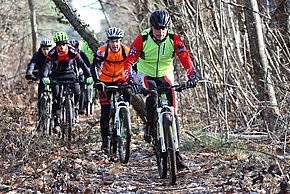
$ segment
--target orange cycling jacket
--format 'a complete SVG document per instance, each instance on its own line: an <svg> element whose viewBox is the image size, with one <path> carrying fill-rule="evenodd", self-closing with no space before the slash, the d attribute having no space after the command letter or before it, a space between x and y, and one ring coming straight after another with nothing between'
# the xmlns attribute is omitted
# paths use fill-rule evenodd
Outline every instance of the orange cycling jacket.
<svg viewBox="0 0 290 194"><path fill-rule="evenodd" d="M108 43L106 43L98 49L96 54L95 55L92 67L91 68L92 75L94 79L95 82L101 81L102 82L116 82L123 78L124 78L123 71L124 73L124 62L127 56L128 56L129 48L126 46L122 44L120 50L116 53L112 52L110 48L109 47ZM98 71L96 73L96 69L97 67Z"/></svg>

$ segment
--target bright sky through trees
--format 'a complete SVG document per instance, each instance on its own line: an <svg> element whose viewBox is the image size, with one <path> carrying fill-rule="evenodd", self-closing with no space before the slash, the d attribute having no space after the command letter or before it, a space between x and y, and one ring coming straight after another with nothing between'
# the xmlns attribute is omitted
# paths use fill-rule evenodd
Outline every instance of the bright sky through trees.
<svg viewBox="0 0 290 194"><path fill-rule="evenodd" d="M85 23L90 25L90 29L95 31L95 33L99 32L101 28L101 20L105 18L101 10L100 9L101 7L98 1L96 0L74 0L72 1L72 5L76 10L77 8L77 14L79 14L81 19L85 22Z"/></svg>

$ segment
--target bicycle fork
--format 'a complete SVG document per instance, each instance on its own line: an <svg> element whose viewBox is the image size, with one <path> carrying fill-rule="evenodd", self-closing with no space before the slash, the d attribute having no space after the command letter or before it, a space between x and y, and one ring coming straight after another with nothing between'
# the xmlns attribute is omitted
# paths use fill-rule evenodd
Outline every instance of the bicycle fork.
<svg viewBox="0 0 290 194"><path fill-rule="evenodd" d="M170 114L172 118L172 130L174 145L175 150L178 151L179 151L178 134L177 135L176 119L173 114L174 110L174 107L168 106L163 107L157 108L158 119L159 127L159 135L161 144L161 148L162 152L166 152L165 135L164 136L163 120L163 116L166 114ZM171 110L169 111L161 111L165 109L163 108Z"/></svg>
<svg viewBox="0 0 290 194"><path fill-rule="evenodd" d="M129 102L124 102L120 101L122 102L117 102L115 103L117 108L116 109L115 117L114 122L114 126L116 130L117 136L120 137L122 133L122 132L121 129L122 131L121 125L120 118L119 114L121 109L123 108L127 110L128 110L129 104ZM129 122L130 124L130 113L131 112L127 111L128 115L127 114Z"/></svg>

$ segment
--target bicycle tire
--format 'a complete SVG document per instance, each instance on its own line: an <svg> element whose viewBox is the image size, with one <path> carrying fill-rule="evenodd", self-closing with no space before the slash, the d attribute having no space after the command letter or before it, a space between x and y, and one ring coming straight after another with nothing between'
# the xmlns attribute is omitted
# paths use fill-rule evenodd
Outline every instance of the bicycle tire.
<svg viewBox="0 0 290 194"><path fill-rule="evenodd" d="M40 109L40 123L39 121L40 128L44 136L45 135L49 135L50 133L49 134L50 128L50 115L48 114L51 114L49 109L49 107L50 109L49 104L47 100L43 95L40 99L39 105Z"/></svg>
<svg viewBox="0 0 290 194"><path fill-rule="evenodd" d="M89 88L86 93L86 115L88 116L94 114L94 101L93 97L94 99L93 95L94 97L94 92L93 88ZM92 86L87 86L90 87Z"/></svg>
<svg viewBox="0 0 290 194"><path fill-rule="evenodd" d="M90 113L91 115L94 114L94 103L92 102L89 103L90 109Z"/></svg>
<svg viewBox="0 0 290 194"><path fill-rule="evenodd" d="M128 110L124 109L126 108L121 108L119 113L120 123L121 129L120 127L121 132L120 136L117 137L118 141L118 145L119 159L121 163L128 163L130 155L131 134L131 128L129 115Z"/></svg>
<svg viewBox="0 0 290 194"><path fill-rule="evenodd" d="M48 98L46 101L46 108L47 106L46 111L47 109L46 114L47 112L46 117L48 118L46 118L48 123L47 125L47 129L46 127L48 135L51 135L52 133L53 124L54 122L53 123L52 110L52 102L51 98Z"/></svg>
<svg viewBox="0 0 290 194"><path fill-rule="evenodd" d="M44 123L45 107L45 100L43 95L42 95L39 100L39 125L38 123L39 127L39 131L42 131L43 135L45 131L44 128Z"/></svg>
<svg viewBox="0 0 290 194"><path fill-rule="evenodd" d="M74 119L73 114L74 116L73 112L72 101L70 100L66 100L65 103L65 111L66 117L64 118L66 118L65 122L66 124L65 131L65 135L67 139L67 141L71 141L72 137L72 133L73 119Z"/></svg>
<svg viewBox="0 0 290 194"><path fill-rule="evenodd" d="M79 106L79 110L84 110L85 107L86 109L86 103L87 99L86 95L87 96L84 84L82 84L84 83L80 84L80 91Z"/></svg>
<svg viewBox="0 0 290 194"><path fill-rule="evenodd" d="M176 160L176 154L175 156L176 151L174 145L173 137L172 132L172 116L169 114L164 114L163 119L163 126L165 134L165 138L167 151L168 165L169 177L169 181L170 185L174 185L176 182L176 175L177 171Z"/></svg>
<svg viewBox="0 0 290 194"><path fill-rule="evenodd" d="M158 170L159 175L161 179L163 179L167 178L167 152L162 152L161 146L161 142L159 134L159 127L158 122L156 126L155 124L154 137L154 150L156 158L156 159Z"/></svg>
<svg viewBox="0 0 290 194"><path fill-rule="evenodd" d="M112 129L110 134L109 145L109 153L112 157L117 151L117 136L116 131L114 125L114 116L112 116L111 119L112 119L111 122L111 129Z"/></svg>
<svg viewBox="0 0 290 194"><path fill-rule="evenodd" d="M89 102L89 100L86 104L86 115L88 116L94 114L94 103L93 102Z"/></svg>

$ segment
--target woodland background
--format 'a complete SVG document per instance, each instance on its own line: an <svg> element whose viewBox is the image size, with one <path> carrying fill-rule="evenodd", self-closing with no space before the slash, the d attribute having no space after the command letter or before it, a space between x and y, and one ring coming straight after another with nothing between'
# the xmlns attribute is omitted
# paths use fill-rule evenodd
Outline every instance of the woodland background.
<svg viewBox="0 0 290 194"><path fill-rule="evenodd" d="M104 33L109 26L116 26L125 29L125 36L124 43L129 46L139 33L148 27L150 14L156 9L167 9L172 17L173 23L172 28L185 42L201 79L195 89L178 94L180 119L183 135L184 148L197 162L200 145L203 148L208 161L197 170L192 167L185 175L197 175L202 170L214 169L215 164L210 164L211 156L223 158L218 161L238 161L235 170L240 169L245 163L259 171L245 169L251 172L256 171L250 176L254 186L259 181L258 187L240 186L246 184L240 176L236 177L237 182L233 181L234 174L227 172L225 181L218 185L236 185L235 191L267 191L280 192L289 188L289 104L290 19L290 2L286 0L213 0L198 1L180 0L176 1L166 0L128 0L114 1L99 1L107 18L103 22L102 29L97 36L97 40L104 41ZM39 150L48 141L32 135L35 119L35 102L35 97L32 84L28 84L24 77L27 64L31 58L33 51L38 48L38 41L45 37L52 37L56 31L66 31L70 38L85 39L94 49L94 43L85 21L77 21L79 30L71 23L73 18L65 17L67 12L78 16L76 9L63 10L62 4L70 4L69 1L55 0L51 1L29 0L1 0L0 9L0 93L1 103L0 108L1 114L0 118L1 138L0 142L2 166L1 177L1 184L9 186L3 188L10 190L17 188L23 188L23 183L30 179L37 180L45 170L56 164L44 162L47 166L41 168L39 163L34 163L30 156L33 145L37 145ZM176 81L181 82L186 81L185 71L177 58L175 62ZM14 170L19 168L29 174L20 180L15 178ZM241 150L247 150L246 159L241 156ZM31 188L37 190L41 188L50 189L44 185ZM136 192L141 185L132 184ZM26 171L23 167L30 167L32 172ZM98 188L104 189L105 181ZM205 160L204 154L200 158ZM272 176L266 178L267 173ZM250 190L236 190L248 188ZM116 165L114 169L120 170Z"/></svg>

